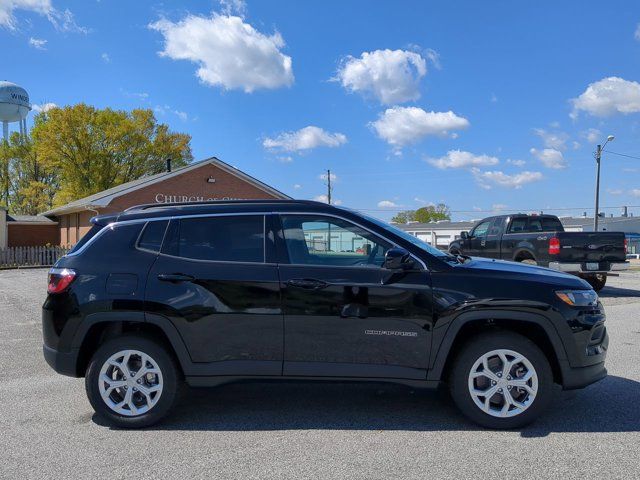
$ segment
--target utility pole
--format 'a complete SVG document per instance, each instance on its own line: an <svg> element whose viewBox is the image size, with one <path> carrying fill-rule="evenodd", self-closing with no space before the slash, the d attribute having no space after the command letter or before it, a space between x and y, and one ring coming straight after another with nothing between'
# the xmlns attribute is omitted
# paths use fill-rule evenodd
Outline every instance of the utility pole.
<svg viewBox="0 0 640 480"><path fill-rule="evenodd" d="M599 198L600 176L600 168L602 148L598 143L597 148L595 155L597 167L596 181L595 204L594 227L594 231L596 232L598 231L599 209Z"/></svg>
<svg viewBox="0 0 640 480"><path fill-rule="evenodd" d="M330 206L331 202L331 189L332 191L331 182L331 174L330 169L327 169L327 202ZM327 251L330 252L331 250L331 225L329 222L327 231L328 236L327 243Z"/></svg>

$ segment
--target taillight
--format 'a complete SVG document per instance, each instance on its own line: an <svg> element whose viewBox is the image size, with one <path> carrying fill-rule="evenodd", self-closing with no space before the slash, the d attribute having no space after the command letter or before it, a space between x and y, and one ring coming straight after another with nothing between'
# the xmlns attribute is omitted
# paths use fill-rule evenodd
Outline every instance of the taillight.
<svg viewBox="0 0 640 480"><path fill-rule="evenodd" d="M549 241L548 253L551 255L556 255L560 253L560 240L556 237L552 237Z"/></svg>
<svg viewBox="0 0 640 480"><path fill-rule="evenodd" d="M64 292L69 286L76 277L76 273L74 270L65 268L52 268L49 272L48 293L52 294L56 294Z"/></svg>
<svg viewBox="0 0 640 480"><path fill-rule="evenodd" d="M626 237L624 240L624 251L625 255L628 254L628 240Z"/></svg>

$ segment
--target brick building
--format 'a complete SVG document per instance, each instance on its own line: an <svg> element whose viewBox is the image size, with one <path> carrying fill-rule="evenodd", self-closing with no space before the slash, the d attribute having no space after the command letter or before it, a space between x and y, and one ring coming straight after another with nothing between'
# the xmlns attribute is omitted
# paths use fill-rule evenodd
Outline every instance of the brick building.
<svg viewBox="0 0 640 480"><path fill-rule="evenodd" d="M286 199L290 197L224 162L213 157L183 167L144 177L72 202L45 212L39 217L48 219L53 223L55 232L55 244L66 246L75 244L90 228L90 218L98 214L119 212L134 205L149 203L160 203L214 200L251 199ZM45 243L36 243L32 245L40 245ZM10 241L8 246L14 246Z"/></svg>

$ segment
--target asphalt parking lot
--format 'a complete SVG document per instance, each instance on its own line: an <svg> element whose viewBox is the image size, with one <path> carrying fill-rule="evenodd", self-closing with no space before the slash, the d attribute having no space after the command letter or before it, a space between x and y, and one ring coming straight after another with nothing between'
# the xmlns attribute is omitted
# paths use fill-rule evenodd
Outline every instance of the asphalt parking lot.
<svg viewBox="0 0 640 480"><path fill-rule="evenodd" d="M10 478L356 478L640 478L640 271L613 278L600 295L607 308L610 343L608 362L609 378L578 392L558 392L552 409L538 423L519 431L485 431L464 420L442 393L417 391L401 386L366 384L233 384L216 389L192 390L167 422L145 431L110 430L95 416L86 398L83 380L59 376L45 364L41 351L40 309L46 287L46 270L0 270L0 478Z"/></svg>

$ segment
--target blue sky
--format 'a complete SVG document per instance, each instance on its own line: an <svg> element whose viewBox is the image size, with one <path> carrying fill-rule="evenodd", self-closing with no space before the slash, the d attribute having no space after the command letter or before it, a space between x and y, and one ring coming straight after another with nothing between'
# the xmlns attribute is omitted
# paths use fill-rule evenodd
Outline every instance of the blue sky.
<svg viewBox="0 0 640 480"><path fill-rule="evenodd" d="M296 198L315 198L327 192L321 174L330 168L335 175L333 199L388 220L395 211L440 202L450 205L456 219L480 218L494 210L545 210L559 214L579 214L593 204L595 144L613 133L617 138L606 149L640 157L640 3L631 1L445 2L289 1L205 2L0 0L1 77L26 87L36 108L85 102L99 107L155 109L159 120L191 135L195 159L217 156ZM640 160L604 153L601 206L640 205Z"/></svg>

